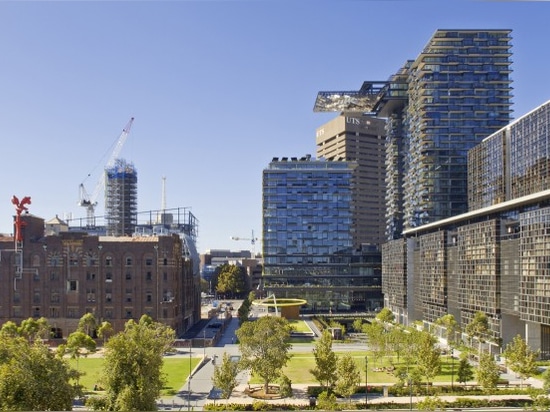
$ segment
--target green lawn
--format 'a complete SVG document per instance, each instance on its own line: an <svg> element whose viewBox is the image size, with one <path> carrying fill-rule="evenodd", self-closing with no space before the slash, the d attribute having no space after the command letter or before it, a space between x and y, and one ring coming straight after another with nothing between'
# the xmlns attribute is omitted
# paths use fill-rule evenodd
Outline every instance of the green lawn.
<svg viewBox="0 0 550 412"><path fill-rule="evenodd" d="M300 384L309 383L315 384L316 380L309 371L315 367L315 360L312 352L294 352L287 366L283 370L284 374L294 383ZM376 363L369 356L368 383L374 385L384 383L395 384L398 380L393 374L383 371L373 371L378 368L386 367L391 365L390 359L386 358ZM444 356L443 355L441 373L433 380L437 382L450 382L453 368L451 365L450 358ZM361 381L365 382L365 352L358 351L356 352L349 352L354 359L361 376ZM456 383L458 366L458 362L455 358L454 365L454 381ZM251 383L257 384L262 382L253 376ZM393 364L396 368L402 365L394 358ZM343 352L336 352L337 355L343 355Z"/></svg>
<svg viewBox="0 0 550 412"><path fill-rule="evenodd" d="M311 330L305 321L301 320L292 320L293 319L289 320L290 324L296 332L311 332Z"/></svg>
<svg viewBox="0 0 550 412"><path fill-rule="evenodd" d="M163 373L166 375L167 381L162 394L165 395L171 395L176 393L182 388L189 374L189 358L179 357L164 357ZM80 358L78 362L78 369L85 374L79 379L86 392L93 391L95 384L99 384L103 365L103 358ZM191 368L194 369L201 359L196 358L191 358ZM77 368L76 360L70 359L69 361L72 367Z"/></svg>

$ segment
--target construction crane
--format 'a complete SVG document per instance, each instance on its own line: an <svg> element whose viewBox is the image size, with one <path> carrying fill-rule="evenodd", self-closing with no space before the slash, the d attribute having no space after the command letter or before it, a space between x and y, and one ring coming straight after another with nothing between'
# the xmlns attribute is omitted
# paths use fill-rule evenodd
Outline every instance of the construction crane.
<svg viewBox="0 0 550 412"><path fill-rule="evenodd" d="M94 190L91 195L89 195L83 183L80 184L79 189L79 200L78 205L86 208L87 218L87 227L95 227L95 208L98 203L97 199L105 185L105 170L106 170L114 166L115 161L118 157L127 138L134 120L134 117L132 117L122 131L109 158L104 167L103 172L96 185Z"/></svg>
<svg viewBox="0 0 550 412"><path fill-rule="evenodd" d="M250 238L246 238L234 236L231 236L230 239L237 241L250 241L253 248L253 256L251 257L255 258L256 256L255 248L255 244L258 239L254 235L254 230L252 230Z"/></svg>

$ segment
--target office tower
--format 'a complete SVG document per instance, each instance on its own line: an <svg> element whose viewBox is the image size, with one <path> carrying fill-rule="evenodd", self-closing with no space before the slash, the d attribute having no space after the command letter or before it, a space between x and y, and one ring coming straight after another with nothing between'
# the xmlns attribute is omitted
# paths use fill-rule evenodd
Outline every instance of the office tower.
<svg viewBox="0 0 550 412"><path fill-rule="evenodd" d="M105 208L107 231L107 235L112 236L131 236L135 229L137 222L137 171L132 163L127 162L123 159L115 159L115 165L105 170Z"/></svg>
<svg viewBox="0 0 550 412"><path fill-rule="evenodd" d="M301 311L365 310L378 308L381 304L380 283L380 255L375 248L358 251L353 247L354 232L353 211L354 170L357 166L357 162L316 160L307 156L300 158L274 158L263 172L263 225L264 289L268 295L273 294L278 298L302 298L307 300L307 305Z"/></svg>
<svg viewBox="0 0 550 412"><path fill-rule="evenodd" d="M358 113L352 113L341 115L320 127L316 130L317 157L329 160L340 160L357 161L353 199L354 228L353 235L353 247L360 248L363 244L379 246L385 239L384 233L385 175L384 163L385 159L385 121L371 116L362 115Z"/></svg>

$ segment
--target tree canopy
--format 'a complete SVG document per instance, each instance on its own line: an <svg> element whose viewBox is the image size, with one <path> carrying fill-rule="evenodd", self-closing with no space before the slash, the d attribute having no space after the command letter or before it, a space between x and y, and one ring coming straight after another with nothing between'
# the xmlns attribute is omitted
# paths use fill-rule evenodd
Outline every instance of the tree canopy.
<svg viewBox="0 0 550 412"><path fill-rule="evenodd" d="M528 378L537 372L538 366L536 365L536 361L539 356L539 351L532 350L524 339L520 335L516 335L513 340L506 347L503 354L506 360L506 365L509 366L512 371L519 375L522 381Z"/></svg>
<svg viewBox="0 0 550 412"><path fill-rule="evenodd" d="M225 296L227 295L231 297L242 296L247 291L244 270L242 267L236 265L224 264L218 268L216 289L217 293Z"/></svg>
<svg viewBox="0 0 550 412"><path fill-rule="evenodd" d="M224 352L222 359L221 364L215 367L214 373L212 378L212 382L215 387L221 390L222 397L225 399L228 399L234 389L238 384L238 382L236 378L239 371L239 366L237 362L232 361L228 354Z"/></svg>
<svg viewBox="0 0 550 412"><path fill-rule="evenodd" d="M288 321L283 318L272 316L263 316L256 320L244 322L236 332L242 357L241 364L243 369L251 369L252 373L261 378L264 383L264 389L267 393L269 383L274 381L280 376L282 368L285 366L290 358L289 351L291 348L289 341L292 328Z"/></svg>
<svg viewBox="0 0 550 412"><path fill-rule="evenodd" d="M336 354L332 349L332 337L329 330L325 329L322 333L313 350L315 361L315 368L310 370L311 373L323 388L328 389L332 387L337 382L337 363L338 359Z"/></svg>
<svg viewBox="0 0 550 412"><path fill-rule="evenodd" d="M55 355L39 338L30 343L28 334L24 332L25 337L21 336L15 336L5 331L14 330L9 325L0 335L0 410L71 410L74 397L79 395L79 388L70 382L77 377L78 373L70 367L65 360Z"/></svg>
<svg viewBox="0 0 550 412"><path fill-rule="evenodd" d="M104 409L116 411L135 411L156 410L156 400L160 395L165 379L162 373L163 355L171 346L175 338L175 332L170 328L160 323L155 322L148 316L144 315L137 324L133 319L127 322L123 331L110 338L106 345L102 383L105 388L105 394L102 398L93 400L90 405L95 409Z"/></svg>

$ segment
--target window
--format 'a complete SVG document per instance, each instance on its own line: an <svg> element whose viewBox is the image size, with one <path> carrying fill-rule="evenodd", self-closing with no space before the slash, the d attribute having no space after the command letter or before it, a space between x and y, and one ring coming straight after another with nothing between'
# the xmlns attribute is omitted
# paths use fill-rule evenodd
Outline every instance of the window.
<svg viewBox="0 0 550 412"><path fill-rule="evenodd" d="M78 281L76 280L70 280L68 281L67 282L67 290L70 291L78 291Z"/></svg>
<svg viewBox="0 0 550 412"><path fill-rule="evenodd" d="M130 273L126 273L126 280L131 280L132 278L132 274Z"/></svg>
<svg viewBox="0 0 550 412"><path fill-rule="evenodd" d="M106 282L112 282L112 273L106 273Z"/></svg>
<svg viewBox="0 0 550 412"><path fill-rule="evenodd" d="M151 258L146 258L145 262L146 266L152 266L153 263L153 259Z"/></svg>
<svg viewBox="0 0 550 412"><path fill-rule="evenodd" d="M132 259L131 257L127 257L126 260L126 266L132 266Z"/></svg>
<svg viewBox="0 0 550 412"><path fill-rule="evenodd" d="M146 279L147 281L151 281L152 279L152 272L150 271L149 270L146 274Z"/></svg>
<svg viewBox="0 0 550 412"><path fill-rule="evenodd" d="M112 266L113 262L112 263L112 258L113 257L109 256L107 258L106 256L105 262L105 266Z"/></svg>

